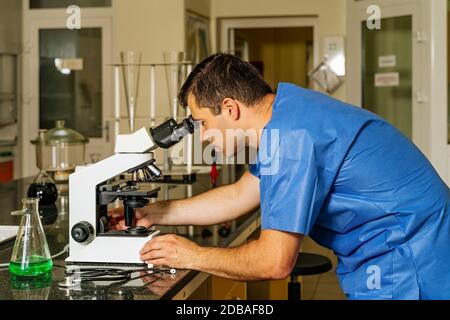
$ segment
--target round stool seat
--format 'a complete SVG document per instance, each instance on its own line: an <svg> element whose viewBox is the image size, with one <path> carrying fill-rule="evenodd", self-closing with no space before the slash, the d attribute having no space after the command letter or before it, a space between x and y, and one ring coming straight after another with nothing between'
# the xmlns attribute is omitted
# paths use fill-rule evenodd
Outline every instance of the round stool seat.
<svg viewBox="0 0 450 320"><path fill-rule="evenodd" d="M292 271L290 275L295 277L296 276L303 276L314 275L324 273L330 271L332 268L332 263L330 259L324 256L314 254L306 253L299 253L297 259L295 266Z"/></svg>

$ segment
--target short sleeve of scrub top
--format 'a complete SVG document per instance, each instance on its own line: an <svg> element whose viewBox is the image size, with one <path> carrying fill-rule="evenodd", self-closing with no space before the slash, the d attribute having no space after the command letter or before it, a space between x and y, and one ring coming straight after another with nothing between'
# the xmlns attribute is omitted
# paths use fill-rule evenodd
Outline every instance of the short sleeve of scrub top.
<svg viewBox="0 0 450 320"><path fill-rule="evenodd" d="M307 133L294 131L286 134L280 139L276 138L277 133L267 131L263 133L261 150L269 146L268 155L259 154L260 158L258 163L250 166L250 172L260 179L262 222L262 230L276 230L305 235L309 235L328 193L334 174L320 166L321 161L317 158L317 154L323 154L324 150L317 146ZM268 144L265 140L271 140Z"/></svg>
<svg viewBox="0 0 450 320"><path fill-rule="evenodd" d="M255 164L250 165L249 170L253 175L260 179L260 194L262 218L262 230L269 229L305 235L309 235L325 201L339 169L339 165L346 149L355 135L342 132L342 138L337 138L335 132L326 132L327 122L316 128L311 123L324 122L322 110L315 105L330 104L329 100L322 101L315 96L310 97L308 92L304 91L305 95L299 98L298 89L293 87L281 84L273 107L272 118L263 131Z"/></svg>

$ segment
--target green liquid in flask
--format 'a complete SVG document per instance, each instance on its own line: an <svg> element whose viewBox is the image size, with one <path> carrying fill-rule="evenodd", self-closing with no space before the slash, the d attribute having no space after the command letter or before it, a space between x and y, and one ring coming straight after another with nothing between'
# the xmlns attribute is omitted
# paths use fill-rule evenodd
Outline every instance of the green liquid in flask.
<svg viewBox="0 0 450 320"><path fill-rule="evenodd" d="M40 256L34 256L30 258L30 259L28 264L24 264L11 261L9 267L9 271L14 275L18 276L31 277L43 275L50 272L53 267L53 263L51 259L46 259Z"/></svg>

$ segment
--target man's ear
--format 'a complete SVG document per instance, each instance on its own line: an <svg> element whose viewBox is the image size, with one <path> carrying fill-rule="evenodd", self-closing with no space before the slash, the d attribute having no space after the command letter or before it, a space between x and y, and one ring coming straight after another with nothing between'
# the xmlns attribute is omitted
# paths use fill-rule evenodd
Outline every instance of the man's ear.
<svg viewBox="0 0 450 320"><path fill-rule="evenodd" d="M222 103L222 113L223 115L231 117L231 119L235 121L240 119L240 106L236 100L229 98L225 98Z"/></svg>

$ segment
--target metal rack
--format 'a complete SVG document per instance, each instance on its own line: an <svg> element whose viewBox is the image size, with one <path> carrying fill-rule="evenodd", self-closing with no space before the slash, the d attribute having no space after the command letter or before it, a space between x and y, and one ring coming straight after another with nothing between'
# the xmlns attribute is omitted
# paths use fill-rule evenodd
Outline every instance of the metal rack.
<svg viewBox="0 0 450 320"><path fill-rule="evenodd" d="M187 68L186 72L188 76L192 72L193 66L191 61L182 61L175 63L152 63L130 64L125 64L121 63L117 64L110 64L114 69L114 136L117 137L120 133L120 120L124 118L121 115L121 93L120 82L121 84L120 75L121 67L128 66L134 66L146 68L150 75L150 99L149 103L150 113L150 126L156 126L156 68L171 66L175 65L188 67ZM193 174L193 152L194 138L193 135L185 138L184 142L185 146L184 158L186 165L186 170L183 172L188 176ZM169 154L166 149L164 153L165 159L164 158L165 172L169 173L173 169L170 167ZM187 109L186 116L190 115L189 109Z"/></svg>

